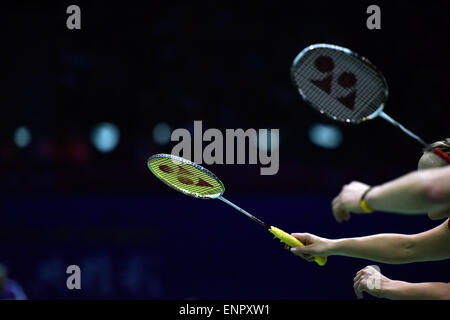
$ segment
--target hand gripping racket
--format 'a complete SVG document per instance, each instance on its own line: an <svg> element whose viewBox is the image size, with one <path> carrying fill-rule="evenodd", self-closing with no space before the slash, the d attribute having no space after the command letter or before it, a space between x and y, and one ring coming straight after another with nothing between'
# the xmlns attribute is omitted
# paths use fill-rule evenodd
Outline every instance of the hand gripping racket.
<svg viewBox="0 0 450 320"><path fill-rule="evenodd" d="M267 224L226 199L222 196L225 190L224 185L213 173L199 165L188 160L175 156L167 154L158 154L149 158L147 165L154 175L170 187L187 195L204 199L218 199L224 202L266 228L276 237L288 246L293 247L304 246L299 240L282 230ZM321 266L325 265L327 258L318 256L314 258L317 264Z"/></svg>
<svg viewBox="0 0 450 320"><path fill-rule="evenodd" d="M301 96L313 108L335 120L358 124L364 121L373 119L379 116L400 129L428 149L432 150L450 164L450 156L438 148L432 148L422 139L386 114L383 110L388 98L388 88L386 80L379 70L367 59L345 48L328 44L314 44L301 51L294 60L291 69L291 77Z"/></svg>

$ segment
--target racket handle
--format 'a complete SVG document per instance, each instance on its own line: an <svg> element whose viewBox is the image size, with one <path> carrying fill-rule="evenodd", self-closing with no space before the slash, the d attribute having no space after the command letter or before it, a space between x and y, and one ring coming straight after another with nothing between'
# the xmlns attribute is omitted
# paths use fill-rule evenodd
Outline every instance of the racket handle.
<svg viewBox="0 0 450 320"><path fill-rule="evenodd" d="M273 226L271 226L269 230L275 237L279 239L284 243L290 247L293 247L304 246L304 244L296 238L280 229ZM327 257L317 256L315 256L314 259L316 263L320 266L321 266L325 265L327 261Z"/></svg>

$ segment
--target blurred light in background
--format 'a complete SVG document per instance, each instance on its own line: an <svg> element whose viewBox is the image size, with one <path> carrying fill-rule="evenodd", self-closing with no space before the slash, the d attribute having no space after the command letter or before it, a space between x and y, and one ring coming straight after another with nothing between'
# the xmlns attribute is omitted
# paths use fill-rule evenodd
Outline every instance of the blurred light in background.
<svg viewBox="0 0 450 320"><path fill-rule="evenodd" d="M170 126L165 122L161 122L157 124L156 124L154 128L153 129L153 138L155 142L159 145L166 145L170 142L171 134L172 131Z"/></svg>
<svg viewBox="0 0 450 320"><path fill-rule="evenodd" d="M18 128L17 128L14 134L14 140L16 145L20 148L24 148L30 144L31 140L31 133L29 129L26 127L22 126Z"/></svg>
<svg viewBox="0 0 450 320"><path fill-rule="evenodd" d="M315 124L310 127L309 133L309 137L312 143L318 146L325 148L332 149L336 148L340 146L342 142L342 134L339 128L333 125Z"/></svg>
<svg viewBox="0 0 450 320"><path fill-rule="evenodd" d="M93 128L91 136L91 140L93 144L100 152L105 153L112 151L118 145L120 137L120 132L116 125L109 123L101 123Z"/></svg>

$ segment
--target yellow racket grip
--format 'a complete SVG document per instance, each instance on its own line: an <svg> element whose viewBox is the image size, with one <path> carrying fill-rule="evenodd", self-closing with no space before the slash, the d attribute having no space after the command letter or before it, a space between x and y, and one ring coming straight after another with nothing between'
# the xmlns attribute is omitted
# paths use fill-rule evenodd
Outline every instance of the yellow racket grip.
<svg viewBox="0 0 450 320"><path fill-rule="evenodd" d="M269 230L274 236L290 247L293 247L304 246L304 244L296 238L280 229L273 226L271 226ZM317 256L315 256L314 259L316 263L320 266L324 266L325 265L327 261L327 257Z"/></svg>

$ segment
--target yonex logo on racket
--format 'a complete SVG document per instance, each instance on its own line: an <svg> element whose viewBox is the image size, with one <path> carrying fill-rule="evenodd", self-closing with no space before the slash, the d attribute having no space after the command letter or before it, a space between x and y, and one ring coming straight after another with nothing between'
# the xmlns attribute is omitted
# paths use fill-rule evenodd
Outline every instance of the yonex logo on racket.
<svg viewBox="0 0 450 320"><path fill-rule="evenodd" d="M335 64L333 59L326 55L322 55L315 59L314 64L315 68L320 72L325 74L325 77L321 79L311 79L310 82L317 87L322 90L327 94L332 95L332 87L333 81L336 75L332 72L335 68ZM345 71L338 74L336 84L344 89L351 90L351 92L342 96L335 97L339 102L352 111L354 109L356 94L356 90L355 86L357 81L357 79L354 73L347 71Z"/></svg>
<svg viewBox="0 0 450 320"><path fill-rule="evenodd" d="M203 187L212 188L215 187L209 183L201 178L202 177L196 177L195 174L184 168L179 165L172 165L174 166L163 164L165 165L159 165L158 168L163 172L169 174L176 174L177 176L177 180L181 183L185 185L194 185L199 187Z"/></svg>

